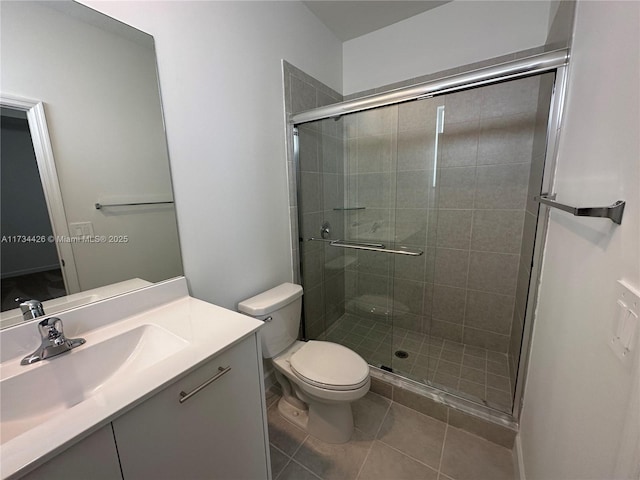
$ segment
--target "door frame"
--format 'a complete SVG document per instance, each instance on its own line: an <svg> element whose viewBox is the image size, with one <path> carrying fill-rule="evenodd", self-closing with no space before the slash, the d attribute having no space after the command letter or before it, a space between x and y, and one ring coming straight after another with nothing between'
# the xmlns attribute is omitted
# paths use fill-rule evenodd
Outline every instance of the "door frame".
<svg viewBox="0 0 640 480"><path fill-rule="evenodd" d="M56 240L55 245L58 256L67 295L79 292L80 286L71 242L56 241L61 238L70 238L70 234L51 143L43 102L9 94L0 93L0 106L21 111L26 113L42 186L54 236Z"/></svg>

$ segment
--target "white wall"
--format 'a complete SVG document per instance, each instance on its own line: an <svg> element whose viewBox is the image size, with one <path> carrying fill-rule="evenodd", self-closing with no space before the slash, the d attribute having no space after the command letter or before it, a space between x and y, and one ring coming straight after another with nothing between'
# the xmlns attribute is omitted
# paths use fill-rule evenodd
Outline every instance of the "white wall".
<svg viewBox="0 0 640 480"><path fill-rule="evenodd" d="M344 79L342 91L345 95L491 58L542 45L546 39L550 4L546 1L472 1L456 0L437 8L344 43L343 48Z"/></svg>
<svg viewBox="0 0 640 480"><path fill-rule="evenodd" d="M93 205L98 202L158 199L171 199L171 184L157 83L155 57L151 42L139 43L94 26L48 6L46 2L25 2L1 2L1 86L3 94L12 94L44 102L53 151L68 223L92 221L95 235L128 235L129 243L94 244L78 243L72 245L81 288L85 290L138 277L152 282L182 274L174 212L172 208L122 210L96 210Z"/></svg>
<svg viewBox="0 0 640 480"><path fill-rule="evenodd" d="M640 148L638 138L640 127L640 2L588 2L578 2L573 44L564 127L561 137L555 190L559 201L579 205L605 205L619 199L628 201L622 225L616 226L608 220L581 219L553 210L550 220L521 426L521 437L526 479L637 479L640 474L640 441L639 346L635 351L630 365L624 368L606 345L612 332L616 298L615 281L623 278L638 290L640 286Z"/></svg>
<svg viewBox="0 0 640 480"><path fill-rule="evenodd" d="M232 309L240 300L291 278L291 263L281 64L283 58L340 92L342 83L341 44L300 2L107 2L84 0L86 4L151 34L155 37L184 264L192 295Z"/></svg>

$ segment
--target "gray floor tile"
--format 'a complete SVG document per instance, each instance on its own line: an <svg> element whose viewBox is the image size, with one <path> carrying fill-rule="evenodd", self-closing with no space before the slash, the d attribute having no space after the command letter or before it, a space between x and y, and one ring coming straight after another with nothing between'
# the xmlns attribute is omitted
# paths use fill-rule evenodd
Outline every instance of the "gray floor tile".
<svg viewBox="0 0 640 480"><path fill-rule="evenodd" d="M373 441L373 436L356 430L351 440L345 444L329 444L309 436L294 456L296 461L313 472L324 480L355 480L370 449Z"/></svg>
<svg viewBox="0 0 640 480"><path fill-rule="evenodd" d="M439 465L446 426L445 423L421 414L403 406L393 403L378 434L377 439L394 448L436 469Z"/></svg>
<svg viewBox="0 0 640 480"><path fill-rule="evenodd" d="M356 428L368 434L375 436L380 428L391 402L390 400L374 393L370 392L362 398L352 404L352 408L354 419L354 423Z"/></svg>
<svg viewBox="0 0 640 480"><path fill-rule="evenodd" d="M433 382L438 385L446 388L455 390L457 388L460 377L446 374L437 372L434 376Z"/></svg>
<svg viewBox="0 0 640 480"><path fill-rule="evenodd" d="M290 457L286 455L272 445L270 445L270 452L271 464L272 478L275 479L283 470L287 464L290 460Z"/></svg>
<svg viewBox="0 0 640 480"><path fill-rule="evenodd" d="M283 418L278 411L276 403L269 408L267 413L268 419L268 427L270 443L288 455L293 455L298 448L307 437L307 433L303 430L294 425Z"/></svg>
<svg viewBox="0 0 640 480"><path fill-rule="evenodd" d="M484 385L461 379L459 385L459 390L463 393L470 395L479 399L484 399L486 395L486 390Z"/></svg>
<svg viewBox="0 0 640 480"><path fill-rule="evenodd" d="M321 478L306 469L294 461L291 461L286 467L282 473L275 480L317 480Z"/></svg>
<svg viewBox="0 0 640 480"><path fill-rule="evenodd" d="M514 480L514 475L511 451L481 438L453 427L448 427L440 471L456 480Z"/></svg>
<svg viewBox="0 0 640 480"><path fill-rule="evenodd" d="M414 480L418 479L427 480L437 480L437 471L407 456L396 450L376 441L373 446L361 470L358 480Z"/></svg>
<svg viewBox="0 0 640 480"><path fill-rule="evenodd" d="M463 356L462 351L444 350L443 350L440 355L440 359L443 360L460 364L462 362L462 358Z"/></svg>
<svg viewBox="0 0 640 480"><path fill-rule="evenodd" d="M494 374L504 376L509 376L509 371L507 362L501 363L491 361L487 361L487 371Z"/></svg>
<svg viewBox="0 0 640 480"><path fill-rule="evenodd" d="M463 357L462 364L465 366L473 368L485 370L486 366L486 360L482 358L475 356L465 354Z"/></svg>

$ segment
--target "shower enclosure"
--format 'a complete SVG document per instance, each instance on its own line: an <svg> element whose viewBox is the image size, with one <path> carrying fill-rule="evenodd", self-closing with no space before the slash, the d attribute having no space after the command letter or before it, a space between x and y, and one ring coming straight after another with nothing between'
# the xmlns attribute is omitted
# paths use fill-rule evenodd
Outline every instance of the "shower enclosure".
<svg viewBox="0 0 640 480"><path fill-rule="evenodd" d="M372 366L502 413L511 414L522 346L539 208L533 197L541 193L548 138L548 127L556 70L460 88L455 91L296 124L294 145L297 169L301 277L304 290L304 337L342 343L357 352Z"/></svg>

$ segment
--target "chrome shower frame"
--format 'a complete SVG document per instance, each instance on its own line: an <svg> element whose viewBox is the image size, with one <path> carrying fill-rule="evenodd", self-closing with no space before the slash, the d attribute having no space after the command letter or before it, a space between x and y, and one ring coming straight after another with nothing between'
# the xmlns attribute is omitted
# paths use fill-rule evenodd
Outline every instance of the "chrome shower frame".
<svg viewBox="0 0 640 480"><path fill-rule="evenodd" d="M299 150L297 132L298 125L328 118L338 118L343 115L409 101L422 99L521 78L540 75L544 73L556 72L547 125L547 141L542 187L545 192L553 191L557 160L557 155L567 84L567 72L570 54L568 48L534 55L414 85L288 115L286 133L288 152L292 155L298 204L300 199L299 170ZM385 381L395 386L409 390L448 406L510 429L517 430L522 409L531 342L536 310L539 283L549 218L548 208L543 208L538 214L534 252L524 322L521 352L517 372L512 413L506 413L469 400L451 392L433 387L371 366L372 376ZM302 279L300 262L294 266L294 272Z"/></svg>

